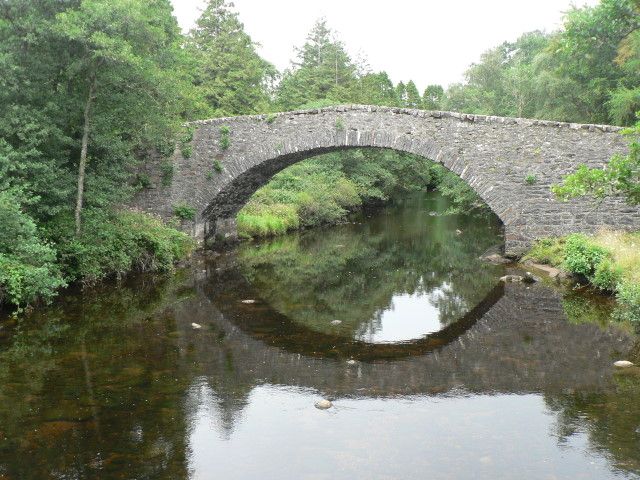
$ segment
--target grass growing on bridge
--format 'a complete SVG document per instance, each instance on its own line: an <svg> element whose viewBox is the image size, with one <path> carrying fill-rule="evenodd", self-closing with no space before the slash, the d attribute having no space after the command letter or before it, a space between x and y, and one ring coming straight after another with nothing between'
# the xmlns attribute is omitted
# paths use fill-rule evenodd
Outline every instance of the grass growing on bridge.
<svg viewBox="0 0 640 480"><path fill-rule="evenodd" d="M537 242L525 258L552 265L585 278L595 287L601 290L614 293L619 303L619 307L615 315L621 319L640 323L640 232L633 233L607 230L602 230L595 235L573 234L566 237L543 239Z"/></svg>

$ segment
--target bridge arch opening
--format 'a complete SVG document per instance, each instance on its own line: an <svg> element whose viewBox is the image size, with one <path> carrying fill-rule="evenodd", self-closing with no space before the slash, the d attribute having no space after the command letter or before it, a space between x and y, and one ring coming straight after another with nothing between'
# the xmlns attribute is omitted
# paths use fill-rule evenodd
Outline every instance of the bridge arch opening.
<svg viewBox="0 0 640 480"><path fill-rule="evenodd" d="M237 239L237 216L253 197L258 192L280 174L284 174L294 166L301 166L311 161L321 164L325 162L342 169L341 174L355 174L344 170L353 170L354 163L361 162L360 168L365 171L369 165L373 169L385 169L389 176L395 176L395 180L405 181L405 185L394 185L391 192L382 185L372 185L372 189L382 194L381 203L396 199L413 188L420 191L439 190L439 182L446 182L457 190L457 194L467 196L466 208L473 208L487 215L494 215L504 226L504 221L490 203L492 197L484 198L483 194L486 190L474 188L474 184L449 168L442 159L443 155L440 151L434 156L442 158L437 161L415 153L410 149L342 145L333 147L313 148L308 150L277 154L248 169L236 177L215 195L201 214L205 224L205 238L209 245ZM406 185L407 179L401 175L412 175L413 185ZM362 206L367 207L367 200L373 199L360 191L365 200ZM380 156L387 156L386 160L380 161ZM325 185L317 185L321 189Z"/></svg>

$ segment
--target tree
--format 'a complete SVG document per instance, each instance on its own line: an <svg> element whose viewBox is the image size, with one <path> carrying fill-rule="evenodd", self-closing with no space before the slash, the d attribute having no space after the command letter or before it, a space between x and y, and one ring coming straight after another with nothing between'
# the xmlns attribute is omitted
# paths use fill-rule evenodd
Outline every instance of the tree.
<svg viewBox="0 0 640 480"><path fill-rule="evenodd" d="M383 71L378 73L369 73L364 75L358 79L358 83L357 90L354 95L353 101L357 103L364 104L388 106L396 106L398 103L394 86L387 73Z"/></svg>
<svg viewBox="0 0 640 480"><path fill-rule="evenodd" d="M321 19L316 22L302 47L296 49L297 55L297 60L292 62L292 67L284 72L277 94L277 101L281 108L285 110L294 109L309 102L327 99L333 100L339 103L345 101L353 95L356 85L358 67L349 56L342 42L336 39L334 34L328 26L325 19Z"/></svg>
<svg viewBox="0 0 640 480"><path fill-rule="evenodd" d="M276 75L275 68L259 56L256 50L257 45L244 30L237 13L232 10L234 5L223 0L210 0L189 36L188 50L194 59L194 82L204 97L209 107L209 115L217 116L260 113L269 110L270 99L269 94L269 87Z"/></svg>
<svg viewBox="0 0 640 480"><path fill-rule="evenodd" d="M402 107L406 107L408 103L408 97L406 85L405 86L404 82L400 81L396 86L395 91L396 89L396 96L398 103L398 105Z"/></svg>
<svg viewBox="0 0 640 480"><path fill-rule="evenodd" d="M546 57L542 66L546 74L543 78L542 86L546 88L547 93L540 107L542 111L557 111L558 120L579 121L593 123L608 123L611 119L609 108L612 106L609 102L612 92L620 87L637 88L640 82L637 69L626 73L616 62L623 48L629 45L640 27L640 10L637 0L603 0L595 7L574 8L566 15L564 29L553 37L546 52ZM562 105L562 109L557 108L556 104ZM619 114L618 120L624 119ZM628 114L625 119L630 120Z"/></svg>
<svg viewBox="0 0 640 480"><path fill-rule="evenodd" d="M175 101L181 97L178 87L180 80L176 72L180 66L180 34L168 0L115 0L108 2L97 0L83 0L77 7L57 14L53 30L60 38L68 42L69 57L64 80L78 94L74 100L83 113L78 121L81 139L78 167L75 218L76 235L80 233L87 163L91 146L95 158L99 155L103 160L119 163L122 168L130 163L133 149L143 147L149 142L154 143L167 133L167 119L175 119L181 106ZM119 173L124 174L124 167Z"/></svg>
<svg viewBox="0 0 640 480"><path fill-rule="evenodd" d="M419 109L423 108L422 99L414 82L411 79L406 85L406 107L408 108Z"/></svg>
<svg viewBox="0 0 640 480"><path fill-rule="evenodd" d="M425 90L423 96L423 104L425 109L430 110L438 110L442 108L442 102L444 95L444 88L440 85L429 85Z"/></svg>

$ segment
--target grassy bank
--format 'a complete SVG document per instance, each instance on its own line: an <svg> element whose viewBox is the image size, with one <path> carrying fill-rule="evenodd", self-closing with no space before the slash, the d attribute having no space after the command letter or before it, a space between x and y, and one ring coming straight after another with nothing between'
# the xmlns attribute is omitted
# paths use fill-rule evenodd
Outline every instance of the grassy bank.
<svg viewBox="0 0 640 480"><path fill-rule="evenodd" d="M279 235L291 230L339 223L345 220L348 214L367 205L382 204L399 195L436 188L452 202L452 213L474 211L489 211L486 206L466 183L440 165L418 156L388 150L372 149L356 149L312 157L285 169L273 177L269 183L257 191L237 216L238 233L242 238L261 237Z"/></svg>
<svg viewBox="0 0 640 480"><path fill-rule="evenodd" d="M551 265L583 278L596 288L604 292L614 294L619 304L616 314L620 319L640 322L640 232L630 233L604 230L594 235L574 234L561 238L552 238L539 240L524 258Z"/></svg>
<svg viewBox="0 0 640 480"><path fill-rule="evenodd" d="M185 234L166 225L159 219L143 213L117 210L85 210L82 234L75 235L73 217L69 214L59 215L40 228L21 206L16 196L3 191L0 195L0 304L20 311L28 306L51 300L64 287L73 283L80 283L87 286L109 277L121 277L132 271L167 271L172 269L175 262L189 255L194 246L192 240Z"/></svg>

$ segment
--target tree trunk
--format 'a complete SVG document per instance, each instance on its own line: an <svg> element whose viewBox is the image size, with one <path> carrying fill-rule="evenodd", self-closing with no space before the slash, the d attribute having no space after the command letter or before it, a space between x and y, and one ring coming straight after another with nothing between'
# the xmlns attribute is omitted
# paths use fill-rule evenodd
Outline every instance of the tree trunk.
<svg viewBox="0 0 640 480"><path fill-rule="evenodd" d="M90 81L89 93L86 102L84 112L84 123L80 158L78 174L77 194L77 198L75 210L75 231L76 235L79 235L81 231L81 215L83 204L83 200L85 173L87 158L88 140L90 128L90 111L95 96L96 82L96 76L93 74Z"/></svg>

